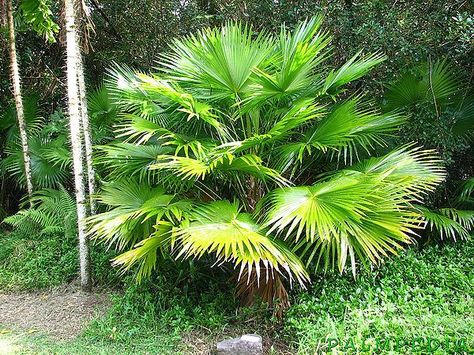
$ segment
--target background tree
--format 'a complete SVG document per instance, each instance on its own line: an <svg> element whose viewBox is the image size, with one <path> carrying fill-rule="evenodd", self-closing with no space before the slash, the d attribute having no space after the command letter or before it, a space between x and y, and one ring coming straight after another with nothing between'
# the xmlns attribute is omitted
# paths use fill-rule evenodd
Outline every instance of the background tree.
<svg viewBox="0 0 474 355"><path fill-rule="evenodd" d="M8 20L9 36L9 50L11 73L11 78L15 103L16 112L22 148L25 173L28 196L31 202L33 190L33 184L32 180L30 155L24 115L23 103L23 99L21 91L21 85L19 68L16 49L15 34L15 26L13 16L12 0L6 0L6 15Z"/></svg>
<svg viewBox="0 0 474 355"><path fill-rule="evenodd" d="M78 36L77 32L75 3L74 0L64 0L65 20L66 42L66 59L68 110L73 163L75 193L78 224L79 251L81 284L83 290L90 291L91 287L90 264L90 259L88 241L86 230L85 220L87 216L86 197L86 187L84 173L84 165L85 153L83 139L83 129L81 111L81 101L78 83L78 59L80 59L80 52L77 40Z"/></svg>

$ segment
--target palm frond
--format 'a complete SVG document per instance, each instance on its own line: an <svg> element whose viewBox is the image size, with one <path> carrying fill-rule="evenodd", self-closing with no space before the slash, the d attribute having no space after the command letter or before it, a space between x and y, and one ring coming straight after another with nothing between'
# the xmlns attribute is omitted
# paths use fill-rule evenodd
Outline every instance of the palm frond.
<svg viewBox="0 0 474 355"><path fill-rule="evenodd" d="M267 279L272 277L273 269L280 273L286 272L290 280L295 279L303 286L309 279L308 274L298 258L282 244L260 231L260 227L254 222L249 214L240 212L238 203L226 201L218 201L199 206L194 208L189 220L185 222L173 232L179 246L178 257L191 258L189 257L200 258L204 253L215 254L218 263L232 262L236 268L240 266L240 274L246 270L249 276L254 270L260 279L261 268L265 268Z"/></svg>
<svg viewBox="0 0 474 355"><path fill-rule="evenodd" d="M89 116L91 120L91 124L96 127L110 126L117 118L118 112L118 108L116 104L112 101L111 96L106 85L102 85L94 91L89 92L87 97L88 105Z"/></svg>
<svg viewBox="0 0 474 355"><path fill-rule="evenodd" d="M460 88L460 80L458 75L452 71L451 65L445 60L441 61L423 63L415 72L409 72L403 75L399 80L392 84L387 85L388 91L386 95L388 108L402 108L422 102L434 102L436 106L440 101L448 99L454 95Z"/></svg>
<svg viewBox="0 0 474 355"><path fill-rule="evenodd" d="M349 255L354 275L356 271L356 261L378 263L383 256L396 253L405 244L411 242L412 229L417 228L421 221L416 215L407 209L407 201L402 190L384 182L380 176L336 176L324 182L317 183L311 186L300 186L274 190L266 199L266 211L265 224L269 229L269 233L274 231L295 243L295 253L306 258L309 265L316 256L316 267L322 263L325 269L337 267L343 272Z"/></svg>
<svg viewBox="0 0 474 355"><path fill-rule="evenodd" d="M398 186L415 199L421 199L423 194L434 190L435 187L445 179L446 173L443 165L443 161L439 158L434 150L423 150L412 145L407 145L391 152L381 157L373 157L360 162L343 171L343 173L348 173L355 171L370 174L374 173L383 175L384 179Z"/></svg>
<svg viewBox="0 0 474 355"><path fill-rule="evenodd" d="M435 230L438 232L441 239L447 238L451 238L455 241L458 236L461 239L467 239L469 236L469 231L472 227L474 220L474 211L458 211L451 209L432 210L418 205L417 208L422 214L431 231Z"/></svg>
<svg viewBox="0 0 474 355"><path fill-rule="evenodd" d="M332 70L326 78L322 91L322 93L326 93L333 95L338 91L340 87L363 76L372 68L386 59L384 55L376 53L367 56L361 57L362 52L360 51L345 63L342 67L337 70Z"/></svg>
<svg viewBox="0 0 474 355"><path fill-rule="evenodd" d="M386 145L384 138L392 135L404 121L405 117L395 113L381 114L369 106L362 106L360 102L360 98L351 98L334 108L315 128L307 133L307 143L324 152L331 150L346 160L352 161L357 155L357 148L360 147L367 151L375 146L382 146Z"/></svg>
<svg viewBox="0 0 474 355"><path fill-rule="evenodd" d="M121 268L123 273L129 270L136 265L138 265L136 277L139 284L145 277L149 277L155 268L156 268L159 251L161 249L169 249L170 240L171 224L163 222L155 226L155 231L147 238L134 245L132 249L114 258L113 265ZM162 250L162 254L166 253Z"/></svg>
<svg viewBox="0 0 474 355"><path fill-rule="evenodd" d="M250 78L253 73L253 69L261 65L273 50L273 40L264 32L255 35L249 26L238 23L228 23L220 29L205 29L200 31L195 35L191 35L183 39L176 39L172 45L172 53L166 56L163 65L168 68L169 75L176 80L191 88L195 87L197 91L202 92L207 89L206 95L210 100L223 99L236 99L243 96L249 89L251 83Z"/></svg>
<svg viewBox="0 0 474 355"><path fill-rule="evenodd" d="M40 111L38 103L38 97L35 95L26 95L23 99L24 117L26 125L28 136L37 136L44 124L44 118L40 115ZM6 108L0 115L0 131L4 131L5 137L6 147L11 147L18 143L19 139L19 132L15 107L13 104L6 107Z"/></svg>
<svg viewBox="0 0 474 355"><path fill-rule="evenodd" d="M123 179L105 185L97 198L98 202L111 206L110 210L88 218L89 230L89 235L110 245L116 244L117 250L123 250L127 247L131 247L137 243L147 238L155 232L161 221L176 222L181 220L183 212L189 208L189 202L182 200L176 200L174 195L166 194L162 187L151 187L131 179Z"/></svg>
<svg viewBox="0 0 474 355"><path fill-rule="evenodd" d="M456 121L452 128L452 132L458 136L465 137L469 140L472 140L474 136L474 97L466 97L457 108L455 112L455 117Z"/></svg>
<svg viewBox="0 0 474 355"><path fill-rule="evenodd" d="M66 183L70 175L70 171L69 167L71 162L69 153L65 145L65 137L59 137L53 140L52 139L37 137L31 137L29 140L29 147L31 163L31 169L34 185L40 188L57 188ZM20 186L26 186L26 180L24 170L23 153L22 155L21 145L17 144L6 149L7 156L0 162L0 169L16 179Z"/></svg>
<svg viewBox="0 0 474 355"><path fill-rule="evenodd" d="M474 202L473 191L474 193L474 177L473 177L463 182L460 188L460 192L458 200L461 202Z"/></svg>
<svg viewBox="0 0 474 355"><path fill-rule="evenodd" d="M208 176L216 172L237 172L254 176L259 178L264 181L269 180L273 181L282 186L289 185L288 181L276 171L264 165L261 158L253 154L248 154L237 157L229 152L222 152L218 154L210 154L202 159L172 155L162 155L158 157L159 162L150 166L150 169L164 170L168 170L172 172L177 176L185 180L203 180Z"/></svg>
<svg viewBox="0 0 474 355"><path fill-rule="evenodd" d="M316 67L327 58L327 52L322 52L329 43L330 39L327 33L319 31L323 19L320 15L300 23L292 33L282 26L280 35L275 44L275 52L272 57L270 65L265 68L254 67L254 72L256 76L253 93L245 100L247 108L251 107L253 108L270 99L287 99L303 90L307 96L308 87L313 86L318 79L314 72Z"/></svg>
<svg viewBox="0 0 474 355"><path fill-rule="evenodd" d="M98 147L99 153L95 160L99 164L105 167L107 175L112 178L117 179L135 177L142 181L146 181L150 182L154 181L156 177L154 171L150 170L150 166L159 162L158 156L174 151L171 147L162 146L158 144L138 145L127 143L117 143L100 146Z"/></svg>

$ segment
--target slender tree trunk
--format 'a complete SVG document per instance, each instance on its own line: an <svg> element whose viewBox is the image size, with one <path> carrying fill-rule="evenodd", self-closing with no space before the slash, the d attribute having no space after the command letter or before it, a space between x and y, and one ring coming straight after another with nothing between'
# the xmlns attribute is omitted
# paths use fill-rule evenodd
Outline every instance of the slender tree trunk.
<svg viewBox="0 0 474 355"><path fill-rule="evenodd" d="M93 165L93 160L92 141L89 121L87 100L83 66L82 57L79 49L78 50L77 66L78 84L78 88L80 100L81 121L82 125L86 158L86 162L88 182L88 186L90 209L91 214L95 214L96 208L94 197L96 185L95 177L95 173ZM79 48L79 40L77 43Z"/></svg>
<svg viewBox="0 0 474 355"><path fill-rule="evenodd" d="M26 180L28 195L30 199L30 205L33 191L33 185L31 171L31 164L26 127L21 90L21 86L18 61L16 52L15 33L12 5L12 0L7 0L6 8L9 31L9 51L11 66L11 77L15 102L18 123L21 141L23 156Z"/></svg>
<svg viewBox="0 0 474 355"><path fill-rule="evenodd" d="M82 131L80 105L80 99L78 87L77 62L79 55L79 49L77 45L77 41L74 0L64 0L66 36L66 54L68 107L72 150L76 200L78 223L79 250L81 285L83 290L90 291L91 287L90 266L88 239L86 232L85 218L87 217L86 198L86 186L84 180L84 172L83 161L84 153L82 141Z"/></svg>

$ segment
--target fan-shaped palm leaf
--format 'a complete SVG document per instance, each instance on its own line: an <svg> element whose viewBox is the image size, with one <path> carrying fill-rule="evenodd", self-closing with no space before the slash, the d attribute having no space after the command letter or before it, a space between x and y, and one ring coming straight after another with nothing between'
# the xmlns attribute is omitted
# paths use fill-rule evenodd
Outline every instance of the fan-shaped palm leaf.
<svg viewBox="0 0 474 355"><path fill-rule="evenodd" d="M317 254L317 264L323 261L325 267L334 267L336 261L341 273L345 266L347 257L349 254L355 272L356 255L363 262L367 259L374 263L378 262L381 256L396 252L403 244L411 241L410 228L415 228L422 222L406 208L408 200L404 198L403 191L390 184L386 184L381 176L375 174L371 176L362 175L346 176L338 176L312 186L291 187L274 191L268 197L267 213L265 225L269 227L269 232L275 231L287 239L291 237L297 245L296 249L300 256L307 256L310 263ZM303 234L304 240L299 240Z"/></svg>
<svg viewBox="0 0 474 355"><path fill-rule="evenodd" d="M176 40L172 46L172 53L167 55L163 64L168 68L171 77L192 88L194 87L198 93L204 93L208 99L225 99L242 97L250 88L251 81L249 79L253 72L253 68L257 67L268 58L269 54L273 51L273 42L265 32L255 35L248 25L230 23L220 29L209 29L201 30L196 36L192 35L187 38Z"/></svg>
<svg viewBox="0 0 474 355"><path fill-rule="evenodd" d="M34 185L40 188L56 188L66 183L70 175L69 169L71 162L69 153L64 146L65 137L59 137L53 140L45 138L35 137L31 137L29 142L31 165L31 169ZM0 162L0 169L12 176L22 186L26 185L26 180L24 170L23 156L20 144L18 144L7 149L7 157Z"/></svg>
<svg viewBox="0 0 474 355"><path fill-rule="evenodd" d="M349 173L352 171L362 172L366 174L370 174L374 173L383 175L385 180L399 187L412 197L420 199L422 195L432 190L440 183L444 180L446 174L442 165L442 161L433 150L423 150L409 145L395 150L381 157L377 158L373 157L358 163L343 171L343 173Z"/></svg>
<svg viewBox="0 0 474 355"><path fill-rule="evenodd" d="M285 246L261 231L259 226L254 222L249 214L241 212L237 203L231 203L227 201L217 201L194 208L189 221L186 221L173 232L179 246L178 257L182 256L186 258L193 257L199 258L205 253L215 253L218 262L233 262L236 267L240 267L241 274L246 268L248 275L252 274L252 269L256 272L259 279L262 266L266 269L268 279L274 270L280 273L286 271L290 279L294 278L303 285L309 278L307 273L298 258L291 253Z"/></svg>
<svg viewBox="0 0 474 355"><path fill-rule="evenodd" d="M450 64L446 60L442 61L423 63L415 73L407 73L401 77L398 81L392 84L388 85L388 91L386 95L387 103L389 109L406 107L421 102L434 102L437 106L440 101L452 98L453 95L460 90L460 80L457 74L453 72Z"/></svg>
<svg viewBox="0 0 474 355"><path fill-rule="evenodd" d="M91 227L88 234L111 245L115 244L118 250L122 250L128 246L132 246L156 232L156 227L162 219L175 222L181 220L183 211L189 208L189 203L183 200L176 200L174 195L166 194L162 187L152 187L142 184L130 179L114 181L105 185L97 200L113 208L109 211L92 216L87 220Z"/></svg>
<svg viewBox="0 0 474 355"><path fill-rule="evenodd" d="M417 208L422 214L431 231L436 230L439 234L440 238L443 239L447 237L456 240L456 238L467 239L469 236L469 231L474 221L474 211L458 211L451 209L432 210L418 205Z"/></svg>

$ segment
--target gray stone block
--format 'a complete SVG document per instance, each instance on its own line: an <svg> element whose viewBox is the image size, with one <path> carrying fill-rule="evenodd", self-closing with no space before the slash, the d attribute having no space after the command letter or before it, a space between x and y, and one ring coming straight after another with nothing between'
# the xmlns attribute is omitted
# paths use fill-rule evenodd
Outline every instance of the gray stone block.
<svg viewBox="0 0 474 355"><path fill-rule="evenodd" d="M253 334L246 334L239 338L235 338L222 341L217 344L217 354L228 355L263 355L263 350L262 339L260 336Z"/></svg>

